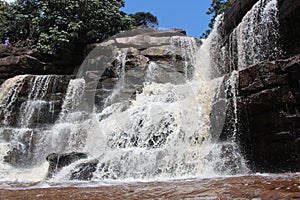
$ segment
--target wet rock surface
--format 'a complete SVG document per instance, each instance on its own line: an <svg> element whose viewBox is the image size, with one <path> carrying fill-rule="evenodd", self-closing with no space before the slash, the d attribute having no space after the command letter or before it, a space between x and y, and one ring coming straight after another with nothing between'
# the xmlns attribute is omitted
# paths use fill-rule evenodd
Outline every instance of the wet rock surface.
<svg viewBox="0 0 300 200"><path fill-rule="evenodd" d="M241 121L244 126L240 129L242 133L248 131L248 134L241 135L240 138L242 145L248 154L250 159L255 161L255 169L272 172L289 171L300 171L300 118L299 112L300 104L299 98L300 86L300 55L287 60L270 63L258 64L239 73L239 97L240 99L239 106Z"/></svg>
<svg viewBox="0 0 300 200"><path fill-rule="evenodd" d="M300 52L300 28L299 24L300 16L300 1L296 0L280 0L278 1L279 11L280 29L281 39L281 44L283 47L284 52L284 56L287 58L296 55Z"/></svg>
<svg viewBox="0 0 300 200"><path fill-rule="evenodd" d="M93 171L94 173L97 169L97 166L99 162L100 161L96 159L91 161L90 161L83 163L82 163L75 167L75 170L72 170L71 173L70 180L91 180L93 176Z"/></svg>
<svg viewBox="0 0 300 200"><path fill-rule="evenodd" d="M53 175L59 171L64 167L69 165L78 160L87 158L87 154L83 153L72 152L70 153L61 154L53 153L51 154L46 157L46 159L49 163L47 178L51 178ZM82 164L85 166L82 166L83 168L87 165ZM81 168L81 171L85 170ZM81 175L82 177L84 176L82 175ZM79 175L78 177L80 177Z"/></svg>
<svg viewBox="0 0 300 200"><path fill-rule="evenodd" d="M274 30L278 31L279 38L275 37L277 41L273 49L281 49L269 58L261 60L272 60L270 61L255 62L239 68L236 63L232 66L228 63L224 65L219 65L219 70L226 74L224 80L221 93L215 102L212 114L212 125L211 132L217 134L222 129L220 139L224 141L231 140L237 140L252 170L262 172L287 172L291 171L295 172L300 170L300 114L299 116L300 102L299 94L300 92L300 54L299 43L300 39L298 23L300 19L300 2L297 0L277 0L278 15L278 27L274 26ZM232 33L251 9L253 5L259 2L262 5L272 1L244 0L246 1L234 1L232 5L224 15L224 19L220 27L222 44L221 47L230 47L234 48L234 44L230 39ZM216 123L221 118L218 116L224 116L224 123ZM233 56L230 62L236 62L238 58ZM226 114L222 113L223 107L227 107ZM262 32L260 37L267 37ZM241 71L232 72L237 69ZM220 124L225 126L220 128ZM261 47L257 46L256 50ZM269 44L260 43L264 45Z"/></svg>
<svg viewBox="0 0 300 200"><path fill-rule="evenodd" d="M36 184L23 185L16 183L0 183L0 194L3 199L50 199L99 199L103 200L108 199L208 199L214 200L225 199L241 199L245 200L256 199L267 199L271 200L286 199L295 200L300 198L300 174L282 174L280 175L267 175L257 176L253 175L236 177L225 177L205 179L181 180L177 180L162 182L141 182L113 184L101 186L94 185L89 186L77 184L79 185L66 186L54 185L47 188L32 187Z"/></svg>
<svg viewBox="0 0 300 200"><path fill-rule="evenodd" d="M244 154L249 162L252 170L262 172L284 172L293 171L295 172L300 170L300 118L299 111L300 103L299 99L300 85L300 54L287 60L281 60L274 62L264 62L256 64L244 70L239 71L237 87L237 111L238 124L234 125L234 120L229 121L234 117L232 101L229 100L226 125L220 138L226 140L232 137L234 126L237 130L237 134L236 139L238 140ZM227 98L232 99L232 96L227 95Z"/></svg>
<svg viewBox="0 0 300 200"><path fill-rule="evenodd" d="M12 88L8 88L4 85L1 86L2 90L8 89L6 94L0 98L0 125L5 126L18 127L22 126L28 128L42 127L49 124L54 123L57 119L59 115L66 91L70 80L72 76L65 75L39 76L39 77L32 75L25 75L24 78L16 79L18 87ZM23 119L25 114L28 114L32 112L30 119ZM30 120L28 123L24 124L26 120ZM37 94L33 95L33 90ZM27 110L31 108L34 110ZM40 104L39 106L36 104Z"/></svg>

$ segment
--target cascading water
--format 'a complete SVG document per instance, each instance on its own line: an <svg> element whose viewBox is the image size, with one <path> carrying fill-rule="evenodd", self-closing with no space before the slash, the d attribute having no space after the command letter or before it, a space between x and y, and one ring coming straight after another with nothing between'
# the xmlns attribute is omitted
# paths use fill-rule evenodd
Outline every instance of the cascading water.
<svg viewBox="0 0 300 200"><path fill-rule="evenodd" d="M96 174L97 178L149 178L159 176L175 177L194 174L201 174L204 169L202 162L207 150L205 144L209 139L208 130L209 125L208 120L210 94L207 90L206 86L190 85L180 85L176 86L169 84L152 84L145 87L142 94L138 95L130 108L124 112L115 113L106 119L100 122L99 127L102 127L100 138L106 141L107 146L105 152L100 151L97 149L91 149L94 155L98 155L103 158L100 161L103 166ZM88 149L95 146L94 134L88 136ZM198 96L201 89L207 93L207 96ZM197 107L202 103L206 103L207 107ZM195 95L200 98L196 100L194 99ZM202 121L197 120L202 118Z"/></svg>
<svg viewBox="0 0 300 200"><path fill-rule="evenodd" d="M246 16L238 27L232 33L229 38L231 46L222 47L223 42L216 28L203 44L201 49L197 49L194 39L184 37L172 36L168 44L180 49L181 57L184 68L181 81L176 83L163 82L157 77L162 77L161 63L150 62L146 68L144 81L140 83L142 87L133 100L128 98L125 104L120 96L124 85L129 78L124 76L131 69L126 68L127 56L127 49L121 47L115 62L119 68L116 87L108 96L103 109L86 109L92 105L82 103L88 98L86 89L91 83L84 79L84 69L81 77L70 81L58 119L54 125L45 127L41 130L28 128L32 125L34 117L45 111L39 106L43 106L49 84L49 77L35 77L29 84L33 90L27 94L26 100L18 111L20 120L11 125L11 119L14 112L13 102L17 100L26 76L19 76L6 81L1 87L0 99L1 107L0 113L1 121L1 142L0 146L1 156L1 180L41 180L46 177L47 165L44 159L50 153L66 153L74 151L86 152L89 158L78 161L66 167L53 177L53 181L69 180L74 172L80 173L81 165L97 159L98 163L96 169L93 173L92 180L115 179L134 179L169 178L244 173L248 172L245 162L241 156L233 138L231 142L217 143L218 134L211 132L211 115L215 92L222 81L221 79L210 80L223 71L222 67L230 63L230 71L234 69L239 70L255 62L272 59L279 49L272 50L273 46L277 44L277 34L276 29L278 25L276 19L277 12L275 0L259 1ZM23 175L24 168L19 168L18 164L10 160L14 165L4 164L8 151L13 155L23 156L30 161L34 160L33 164L26 163L28 175L37 174L32 178ZM32 143L36 143L32 150L33 154L26 154ZM233 91L235 86L236 76L231 79ZM53 104L49 103L48 111L53 112ZM6 132L10 129L10 137ZM265 34L265 29L270 30ZM89 114L89 110L95 111ZM89 92L93 93L92 87Z"/></svg>
<svg viewBox="0 0 300 200"><path fill-rule="evenodd" d="M276 59L280 53L280 49L278 48L279 30L278 31L279 26L278 17L277 0L271 0L267 1L260 1L254 5L253 9L245 16L243 20L230 36L229 43L233 46L237 47L237 49L232 48L230 52L233 54L229 56L232 58L236 57L238 59L238 63L231 62L231 67L238 66L237 70L243 69L253 64L261 61L272 60Z"/></svg>
<svg viewBox="0 0 300 200"><path fill-rule="evenodd" d="M21 145L17 150L19 156L29 155L28 160L33 159L35 160L31 168L40 172L37 179L46 176L47 171L44 159L49 153L65 153L75 151L85 152L90 156L82 161L78 161L66 167L53 177L53 181L69 180L74 173L80 171L81 164L90 162L96 159L99 163L96 170L93 174L93 180L114 179L130 179L173 178L210 175L228 173L242 173L247 171L244 161L238 153L237 148L227 144L214 144L215 139L210 133L210 116L216 83L219 79L210 82L208 70L209 66L204 64L198 49L193 38L175 36L169 40L174 49L179 48L181 52L183 61L183 82L179 84L155 82L165 72L158 70L159 64L152 62L148 65L144 80L141 84L143 90L133 99L129 99L124 103L122 97L115 98L122 90L128 79L126 75L126 49L120 50L116 57L118 73L118 81L115 88L107 98L105 106L101 112L95 111L89 114L81 106L87 97L85 92L86 82L82 77L70 81L58 120L52 127L41 130L32 130L27 128L30 124L32 114L31 109L39 111L32 102L40 102L46 95L51 77L36 77L29 83L36 92L29 92L27 98L20 110L27 118L21 120L19 124L22 128L18 132L16 139L10 140L12 146L14 141ZM23 143L20 134L22 130L28 139L34 140L33 154L28 154L28 145L25 145L23 154L19 152ZM16 179L28 179L28 176L22 176L18 169L2 165L3 171L11 171L10 175ZM218 164L224 165L230 162L234 163L233 170L217 169ZM240 158L235 160L227 158L219 153L227 150L233 152L231 157ZM12 150L7 143L3 143L3 152Z"/></svg>
<svg viewBox="0 0 300 200"><path fill-rule="evenodd" d="M175 36L171 38L171 44L174 46L179 46L183 59L184 71L185 77L188 81L189 80L193 79L194 69L196 62L197 55L194 53L198 51L198 47L195 42L195 41L190 39L186 37Z"/></svg>
<svg viewBox="0 0 300 200"><path fill-rule="evenodd" d="M30 126L32 122L32 118L35 117L38 119L42 117L39 116L42 114L42 110L45 106L49 107L49 113L53 113L53 109L52 102L49 102L45 100L45 96L46 96L48 92L49 84L54 81L51 79L55 79L55 77L51 76L35 76L31 81L28 87L32 89L31 90L28 95L28 99L21 105L19 117L20 119L19 125L20 127L24 127L26 128Z"/></svg>
<svg viewBox="0 0 300 200"><path fill-rule="evenodd" d="M22 75L6 80L1 87L2 94L1 95L0 104L1 108L0 113L0 123L4 126L15 126L23 128L27 128L39 126L46 123L47 124L54 120L55 104L57 103L56 94L53 94L53 88L57 87L57 82L60 78L59 76L51 75L32 76L30 75ZM48 119L43 118L42 112L46 112Z"/></svg>
<svg viewBox="0 0 300 200"><path fill-rule="evenodd" d="M13 113L13 103L17 100L18 96L18 94L20 91L24 83L23 79L27 77L23 75L22 75L21 76L17 76L6 81L1 85L0 103L1 109L0 108L1 123L4 125L8 125L10 120L9 119L10 117Z"/></svg>
<svg viewBox="0 0 300 200"><path fill-rule="evenodd" d="M129 107L124 110L128 102L114 102L110 101L125 87L125 81L126 49L118 53L116 58L119 68L119 79L113 92L107 99L111 103L105 105L101 113L92 113L89 119L74 124L66 128L64 123L56 124L52 131L57 132L51 136L55 141L56 152L66 152L82 150L91 156L86 160L77 162L65 168L54 177L54 181L69 179L74 172L80 173L80 163L86 163L95 159L99 161L97 169L93 174L93 180L114 179L125 179L132 178L137 179L188 177L202 175L223 174L225 170L215 170L217 165L226 164L225 158L239 166L232 166L236 169L235 173L247 172L247 168L236 147L231 149L233 157L240 158L236 161L216 155L223 151L224 145L219 144L214 146L210 132L210 116L215 85L218 80L210 81L204 68L208 66L199 66L197 62L202 59L196 59L198 50L193 38L175 36L169 40L171 44L178 47L182 50L185 82L181 84L157 83L157 77L161 76L163 72L158 70L158 64L150 61L141 93L136 95L136 99L131 99ZM216 154L211 151L216 147L220 150ZM58 142L64 137L64 143Z"/></svg>
<svg viewBox="0 0 300 200"><path fill-rule="evenodd" d="M279 42L280 37L279 32L278 7L277 0L259 0L254 5L250 11L248 11L236 28L231 31L228 35L223 35L223 15L218 16L215 25L215 27L209 37L210 51L210 64L212 73L212 77L217 77L227 73L231 73L226 81L224 89L227 97L226 104L230 105L229 111L233 117L229 122L232 126L229 131L233 132L228 134L231 138L228 139L235 141L238 133L238 100L237 95L239 69L240 71L258 62L275 60L280 58L282 51Z"/></svg>
<svg viewBox="0 0 300 200"><path fill-rule="evenodd" d="M104 108L114 103L116 100L121 90L124 90L125 82L125 68L126 63L127 49L125 49L122 51L117 52L116 59L116 68L118 81L112 93L105 101Z"/></svg>
<svg viewBox="0 0 300 200"><path fill-rule="evenodd" d="M78 117L82 116L82 112L77 112L81 102L83 101L84 91L85 87L85 83L84 79L72 79L74 80L70 80L63 104L62 107L59 117L59 122L66 122L78 121ZM74 113L71 117L70 113Z"/></svg>
<svg viewBox="0 0 300 200"><path fill-rule="evenodd" d="M66 79L64 76L48 75L41 76L23 75L6 80L1 87L1 97L0 104L1 108L0 121L1 126L0 131L1 160L0 173L1 180L42 180L44 176L40 174L36 176L31 173L35 171L44 170L46 166L43 164L39 167L35 167L36 164L40 165L42 159L44 159L47 146L44 142L47 127L56 119L55 115L58 115L57 111L61 106L60 99ZM24 170L25 170L27 174L23 174ZM29 169L24 169L25 167Z"/></svg>
<svg viewBox="0 0 300 200"><path fill-rule="evenodd" d="M222 35L222 15L218 19L212 34L214 35L211 44L211 54L212 52L211 66L217 75L221 75L225 72L226 73L236 70L240 70L262 61L268 61L277 59L282 53L279 43L279 24L278 15L277 0L259 0L247 14L243 18L240 24L229 34L228 38L224 38Z"/></svg>

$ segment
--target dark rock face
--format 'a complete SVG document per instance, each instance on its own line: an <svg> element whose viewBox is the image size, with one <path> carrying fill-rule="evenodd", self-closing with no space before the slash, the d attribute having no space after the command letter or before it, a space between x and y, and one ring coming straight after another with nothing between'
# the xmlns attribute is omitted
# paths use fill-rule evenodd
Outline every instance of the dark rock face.
<svg viewBox="0 0 300 200"><path fill-rule="evenodd" d="M91 180L93 176L93 172L95 172L97 168L97 166L99 162L100 161L96 159L85 163L82 163L75 167L77 168L71 172L70 180Z"/></svg>
<svg viewBox="0 0 300 200"><path fill-rule="evenodd" d="M237 139L251 167L254 171L265 172L287 172L291 171L295 172L300 170L300 114L299 115L300 101L299 95L300 89L300 54L289 59L272 62L267 62L259 63L239 72L237 98L238 114ZM231 137L231 132L227 130L233 130L233 120L228 120L234 116L230 113L228 116L226 127L221 136L221 138L225 140ZM229 104L229 111L232 110Z"/></svg>
<svg viewBox="0 0 300 200"><path fill-rule="evenodd" d="M64 167L69 165L74 162L78 160L87 158L87 154L83 153L72 152L72 153L59 154L53 153L47 156L46 159L49 163L49 165L47 177L50 178ZM83 171L87 173L83 168L81 171Z"/></svg>
<svg viewBox="0 0 300 200"><path fill-rule="evenodd" d="M228 35L242 20L242 19L245 15L252 7L258 0L244 0L242 1L235 1L229 9L225 12L224 17L224 24L223 35Z"/></svg>
<svg viewBox="0 0 300 200"><path fill-rule="evenodd" d="M38 56L34 55L32 51L20 48L7 46L0 43L0 85L7 79L15 76L24 74L41 75L54 74L61 75L65 74L66 75L72 75L76 66L80 64L80 61L78 61L73 57L74 63L63 63L63 61L57 61L53 59L47 63L47 60L43 61L43 57L39 58ZM65 59L60 59L63 60Z"/></svg>
<svg viewBox="0 0 300 200"><path fill-rule="evenodd" d="M300 52L300 28L299 24L300 18L300 1L298 0L279 0L278 5L279 3L279 12L280 26L281 42L285 55L286 58L296 55Z"/></svg>

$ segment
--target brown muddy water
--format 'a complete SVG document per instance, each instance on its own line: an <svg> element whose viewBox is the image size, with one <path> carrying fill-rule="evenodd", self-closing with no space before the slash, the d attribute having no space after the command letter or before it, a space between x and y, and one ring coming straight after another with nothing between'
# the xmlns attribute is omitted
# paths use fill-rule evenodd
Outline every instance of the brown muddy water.
<svg viewBox="0 0 300 200"><path fill-rule="evenodd" d="M28 183L4 182L0 183L0 200L11 199L57 199L61 200L86 199L99 199L103 200L110 199L174 199L201 200L209 200L230 199L243 200L250 199L254 200L267 199L275 200L282 199L300 199L300 173L292 173L294 174L266 175L256 175L212 178L176 180L149 182L137 182L101 183L97 183L93 182L60 184L40 183Z"/></svg>

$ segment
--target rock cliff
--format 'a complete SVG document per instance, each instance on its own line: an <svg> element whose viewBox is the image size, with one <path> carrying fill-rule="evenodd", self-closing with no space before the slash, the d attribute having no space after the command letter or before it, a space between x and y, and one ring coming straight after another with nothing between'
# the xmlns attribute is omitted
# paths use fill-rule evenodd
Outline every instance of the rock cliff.
<svg viewBox="0 0 300 200"><path fill-rule="evenodd" d="M231 93L226 94L228 100L229 108L227 111L227 117L221 140L230 140L235 129L237 129L236 139L239 143L243 153L246 157L252 170L262 172L279 172L300 171L300 117L299 113L300 103L300 98L299 94L300 90L300 54L287 60L280 60L272 62L261 62L242 70L237 73L236 94L237 102L237 113L234 114L233 101ZM223 82L228 82L228 76ZM237 117L237 121L231 120Z"/></svg>
<svg viewBox="0 0 300 200"><path fill-rule="evenodd" d="M265 61L253 63L237 71L225 76L224 85L228 88L233 87L228 84L232 75L236 75L235 91L234 95L230 92L226 92L228 109L224 128L221 136L221 140L230 140L234 136L239 143L253 171L264 172L279 172L300 171L300 128L299 124L300 120L299 110L300 106L299 96L300 88L300 54L299 44L300 38L298 25L300 14L300 2L296 0L279 0L277 5L279 18L279 45L282 49L282 53L273 58L273 61ZM235 1L230 9L225 13L222 27L225 46L228 41L229 35L238 25L246 14L258 0L248 0L246 1ZM227 72L235 69L231 67L225 66ZM265 1L258 1L263 4ZM230 48L232 44L227 44ZM236 101L232 100L236 97Z"/></svg>
<svg viewBox="0 0 300 200"><path fill-rule="evenodd" d="M241 134L239 138L241 145L256 171L279 172L284 172L291 171L295 172L300 170L300 115L299 111L300 105L300 54L287 60L281 60L269 63L259 63L239 72L238 102L239 118L242 122L240 129Z"/></svg>
<svg viewBox="0 0 300 200"><path fill-rule="evenodd" d="M185 31L181 29L160 30L156 30L149 28L141 28L128 32L119 34L102 43L93 44L88 47L92 50L84 61L78 72L77 77L83 77L86 82L86 91L88 95L93 97L90 104L95 105L101 110L105 103L108 105L113 103L134 98L136 93L140 92L147 77L147 73L155 80L147 80L148 82L166 83L168 82L176 84L183 83L188 77L191 78L193 67L184 65L190 55L186 55L193 49L189 49L194 43L198 45L192 48L198 48L202 42L194 38L185 37ZM111 93L120 79L126 80L124 85L122 85L122 90L116 95L107 101L107 98ZM148 73L155 73L155 76L151 75ZM192 45L192 40L195 41Z"/></svg>
<svg viewBox="0 0 300 200"><path fill-rule="evenodd" d="M22 48L13 47L1 44L0 45L0 85L7 79L19 75L29 74L34 75L47 75L51 74L62 75L73 75L74 71L79 64L78 58L75 57L67 59L59 58L52 58L50 59L45 56L37 55L30 50ZM69 60L73 60L72 62Z"/></svg>

